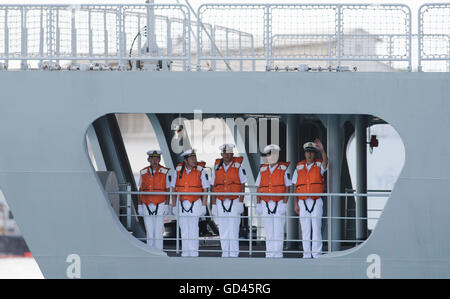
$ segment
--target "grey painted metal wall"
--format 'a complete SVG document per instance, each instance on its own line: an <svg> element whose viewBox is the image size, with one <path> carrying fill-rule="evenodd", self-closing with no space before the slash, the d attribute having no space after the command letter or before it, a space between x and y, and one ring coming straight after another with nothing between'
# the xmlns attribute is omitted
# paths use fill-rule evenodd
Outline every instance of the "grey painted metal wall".
<svg viewBox="0 0 450 299"><path fill-rule="evenodd" d="M450 139L447 132L450 127L450 74L446 73L163 73L138 72L0 72L0 85L2 92L0 103L0 185L27 242L45 277L66 277L67 255L78 254L81 258L81 277L152 277L163 278L184 277L210 278L212 266L216 278L232 277L237 278L366 277L368 266L367 258L374 254L381 258L381 277L450 277L450 236L447 232L450 222ZM165 254L150 250L129 234L117 220L88 158L85 134L90 124L99 117L108 113L168 113L174 111L188 113L200 108L207 113L303 113L326 114L369 114L378 116L390 123L402 137L406 151L405 165L374 231L363 245L346 251L333 253L316 260L274 259L169 258ZM220 101L229 101L229 105L218 107Z"/></svg>

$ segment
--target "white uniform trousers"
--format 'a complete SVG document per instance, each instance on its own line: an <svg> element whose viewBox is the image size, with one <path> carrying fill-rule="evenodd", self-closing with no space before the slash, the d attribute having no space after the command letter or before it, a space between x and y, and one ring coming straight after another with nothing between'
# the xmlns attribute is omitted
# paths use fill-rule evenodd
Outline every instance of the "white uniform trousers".
<svg viewBox="0 0 450 299"><path fill-rule="evenodd" d="M269 214L265 201L261 201L262 207L262 214L261 214L265 230L266 238L266 258L282 258L283 256L282 249L283 251L284 231L285 233L286 210L279 207L283 204L283 201L279 201L275 214ZM274 211L276 203L269 199L268 204L270 211Z"/></svg>
<svg viewBox="0 0 450 299"><path fill-rule="evenodd" d="M239 253L239 234L240 218L237 218L240 216L240 212L238 209L239 203L239 199L231 200L227 198L223 201L218 199L216 202L217 208L219 232L220 236L220 240L222 252L222 257L238 257ZM230 212L224 211L223 205L228 211L232 202L233 202Z"/></svg>
<svg viewBox="0 0 450 299"><path fill-rule="evenodd" d="M190 210L192 204L188 200L180 201L178 210L179 216L179 225L181 230L182 244L182 257L198 257L199 241L199 216L201 212L202 200L198 199L199 200L194 201L191 212ZM182 204L184 208L184 211L181 206Z"/></svg>
<svg viewBox="0 0 450 299"><path fill-rule="evenodd" d="M310 198L305 199L307 200L298 200L298 203L300 211L300 219L302 234L303 258L311 258L311 256L315 258L321 255L322 249L322 237L321 232L323 209L323 202L322 197L314 200ZM315 200L316 201L316 203L312 212L313 213L308 212L305 207L305 202L310 212L313 206ZM312 242L311 239L311 228L312 230ZM312 244L312 253L311 250L311 242Z"/></svg>
<svg viewBox="0 0 450 299"><path fill-rule="evenodd" d="M158 209L156 215L150 215L149 210L153 213L156 209L156 205L152 203L148 205L143 204L143 215L144 223L146 230L147 241L147 245L162 250L163 248L163 235L164 221L164 217L163 213L165 208L165 203L159 204Z"/></svg>

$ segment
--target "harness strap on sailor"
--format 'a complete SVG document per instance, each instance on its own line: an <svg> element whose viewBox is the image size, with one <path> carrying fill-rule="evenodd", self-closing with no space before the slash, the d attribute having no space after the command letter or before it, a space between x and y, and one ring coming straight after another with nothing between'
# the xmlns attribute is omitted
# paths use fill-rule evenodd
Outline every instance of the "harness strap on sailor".
<svg viewBox="0 0 450 299"><path fill-rule="evenodd" d="M151 215L157 215L158 210L159 206L159 204L157 204L155 210L152 212L149 207L148 205L145 205L150 216Z"/></svg>
<svg viewBox="0 0 450 299"><path fill-rule="evenodd" d="M234 200L231 200L231 202L229 208L230 209L226 209L224 203L224 201L221 201L222 206L224 213L226 212L230 213L233 205Z"/></svg>
<svg viewBox="0 0 450 299"><path fill-rule="evenodd" d="M193 186L189 186L189 187L194 188L202 188L202 185L197 185ZM176 187L181 187L181 188L185 186L181 185L176 185ZM184 191L182 193L186 192L188 191ZM192 190L191 192L193 192Z"/></svg>
<svg viewBox="0 0 450 299"><path fill-rule="evenodd" d="M271 186L271 187L275 187L286 186L284 184L280 184L278 185L271 185ZM269 187L270 185L264 185L260 185L260 188Z"/></svg>
<svg viewBox="0 0 450 299"><path fill-rule="evenodd" d="M187 212L193 213L193 207L195 202L192 202L190 207L187 211L184 207L183 201L182 203L181 201L182 212L189 213Z"/></svg>
<svg viewBox="0 0 450 299"><path fill-rule="evenodd" d="M316 204L316 200L313 200L313 205L310 211L308 208L306 202L306 200L302 200L304 204L306 211L310 213L310 215L313 211Z"/></svg>
<svg viewBox="0 0 450 299"><path fill-rule="evenodd" d="M275 202L275 206L272 212L269 207L268 202L266 202L266 207L269 215L271 214L275 214L278 206L278 202L279 201Z"/></svg>
<svg viewBox="0 0 450 299"><path fill-rule="evenodd" d="M223 164L223 158L222 158L219 163L216 169L216 170L220 169Z"/></svg>
<svg viewBox="0 0 450 299"><path fill-rule="evenodd" d="M183 178L182 177L185 166L184 162L183 164L180 172L179 179Z"/></svg>
<svg viewBox="0 0 450 299"><path fill-rule="evenodd" d="M239 185L239 186L243 184L240 183L229 183L228 186L231 185ZM224 186L225 184L224 183L220 184L218 183L213 186Z"/></svg>

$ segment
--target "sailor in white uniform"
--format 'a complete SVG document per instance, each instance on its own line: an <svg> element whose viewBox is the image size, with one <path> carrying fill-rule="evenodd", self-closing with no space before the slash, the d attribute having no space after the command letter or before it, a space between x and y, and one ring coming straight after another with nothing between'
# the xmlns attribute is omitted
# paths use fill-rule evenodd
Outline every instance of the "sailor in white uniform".
<svg viewBox="0 0 450 299"><path fill-rule="evenodd" d="M328 160L324 147L319 139L315 139L314 142L308 142L304 144L303 148L305 152L305 160L298 163L294 172L292 179L292 184L294 185L296 193L323 193L325 184L324 181L324 175L327 170ZM297 196L294 201L294 208L297 214L299 214L302 234L303 258L317 258L321 255L322 249L322 234L321 229L322 225L323 205L323 199L319 196ZM316 157L320 151L322 159ZM311 229L312 231L312 240L311 237Z"/></svg>
<svg viewBox="0 0 450 299"><path fill-rule="evenodd" d="M176 196L172 199L174 215L179 215L179 225L181 230L182 244L182 257L196 257L200 254L198 253L199 245L199 217L206 215L206 209L207 195L179 195L178 209L176 206L177 203ZM181 154L184 159L183 163L177 164L176 175L171 182L175 192L208 192L210 185L206 172L204 171L205 163L198 163L195 150L190 148Z"/></svg>
<svg viewBox="0 0 450 299"><path fill-rule="evenodd" d="M244 196L222 196L212 196L212 216L218 216L219 235L221 239L222 257L238 257L239 253L239 230L241 219L238 217L244 212L244 203L243 205ZM234 144L225 144L219 147L221 153L222 159L217 159L214 168L211 180L211 184L213 187L213 192L245 192L245 185L247 178L244 170L242 167L242 157L233 157L233 152Z"/></svg>
<svg viewBox="0 0 450 299"><path fill-rule="evenodd" d="M147 244L161 250L163 249L163 239L164 217L172 212L169 203L170 199L168 195L145 195L141 194L139 197L138 214L143 217L147 238ZM161 155L161 151L157 150L149 150L147 153L148 156L147 161L151 164L141 170L139 179L138 188L139 192L168 192L171 185L169 171L169 169L160 165Z"/></svg>
<svg viewBox="0 0 450 299"><path fill-rule="evenodd" d="M282 258L283 245L287 206L286 205L288 198L287 196L258 196L256 210L257 214L261 214L266 234L266 258ZM289 165L289 162L278 162L279 156L280 146L272 144L265 147L263 153L268 163L261 165L259 173L256 182L258 189L258 193L287 193L291 184L287 170Z"/></svg>

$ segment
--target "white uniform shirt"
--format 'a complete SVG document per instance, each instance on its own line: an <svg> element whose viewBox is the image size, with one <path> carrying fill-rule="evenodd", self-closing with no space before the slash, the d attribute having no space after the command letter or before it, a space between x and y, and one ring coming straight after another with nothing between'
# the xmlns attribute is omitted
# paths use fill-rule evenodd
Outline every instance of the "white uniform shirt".
<svg viewBox="0 0 450 299"><path fill-rule="evenodd" d="M284 180L285 186L288 187L291 185L291 181L288 177L288 173L289 172L285 171ZM279 164L278 163L273 166L273 167L269 165L269 170L271 174L273 173L276 168ZM257 179L255 183L255 184L258 188L260 184L260 174L259 172Z"/></svg>
<svg viewBox="0 0 450 299"><path fill-rule="evenodd" d="M166 174L166 187L168 190L171 186L171 182L169 176L170 178L170 172L168 169L168 172ZM139 177L138 187L137 185L138 190L140 189L141 185L142 177L142 173ZM154 175L153 171L151 167L149 167L149 172L152 177Z"/></svg>
<svg viewBox="0 0 450 299"><path fill-rule="evenodd" d="M207 189L210 187L210 183L206 177L206 174L204 170L202 168L201 175L201 179L202 187L203 189ZM172 188L175 188L177 180L178 180L178 172L176 172L174 177L172 180ZM185 166L184 171L187 173L185 174L189 174L192 169L188 170Z"/></svg>
<svg viewBox="0 0 450 299"><path fill-rule="evenodd" d="M295 170L292 179L292 185L296 185L298 177L298 172L296 168ZM327 168L323 168L323 166L321 163L321 173L322 177L327 170ZM308 164L306 164L307 171L309 172L309 171L315 162ZM311 199L309 196L307 199Z"/></svg>

